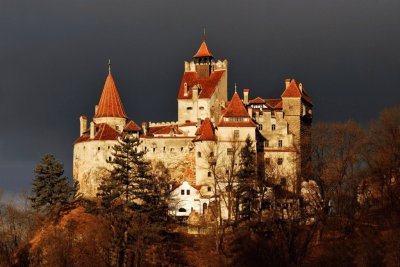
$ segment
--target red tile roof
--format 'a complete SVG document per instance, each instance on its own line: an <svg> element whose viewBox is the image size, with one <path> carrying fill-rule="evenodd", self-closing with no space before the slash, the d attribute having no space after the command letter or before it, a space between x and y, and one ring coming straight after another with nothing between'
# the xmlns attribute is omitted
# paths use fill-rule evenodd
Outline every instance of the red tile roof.
<svg viewBox="0 0 400 267"><path fill-rule="evenodd" d="M312 105L312 102L310 98L306 92L305 92L304 88L301 90L300 91L299 84L295 79L292 79L289 85L284 91L281 96L282 97L300 97L307 102Z"/></svg>
<svg viewBox="0 0 400 267"><path fill-rule="evenodd" d="M173 135L174 134L183 134L183 132L177 127L179 126L173 125L166 125L168 126L163 126L162 128L157 130L152 133L153 135L156 134L170 134L172 130Z"/></svg>
<svg viewBox="0 0 400 267"><path fill-rule="evenodd" d="M215 91L217 86L221 79L225 71L223 70L219 70L211 73L210 77L199 78L196 72L185 72L183 75L178 95L178 99L192 99L192 90L193 86L199 84L201 89L199 94L199 98L210 98ZM185 82L187 84L188 90L186 97L184 94L184 86Z"/></svg>
<svg viewBox="0 0 400 267"><path fill-rule="evenodd" d="M260 97L258 97L249 101L250 104L265 104L266 102L265 100Z"/></svg>
<svg viewBox="0 0 400 267"><path fill-rule="evenodd" d="M101 117L114 117L127 118L116 86L111 72L109 72L104 86L98 106L96 113L94 117L96 118Z"/></svg>
<svg viewBox="0 0 400 267"><path fill-rule="evenodd" d="M220 127L256 127L256 125L252 120L249 115L237 92L235 92L225 112L223 112L223 115L218 125ZM243 118L243 120L236 120L228 121L224 119L227 118L239 118Z"/></svg>
<svg viewBox="0 0 400 267"><path fill-rule="evenodd" d="M280 99L265 99L266 104L271 107L273 108L281 108L282 106L282 100ZM280 104L280 107L279 106Z"/></svg>
<svg viewBox="0 0 400 267"><path fill-rule="evenodd" d="M140 131L141 129L135 122L131 120L128 124L125 125L124 130L127 131Z"/></svg>
<svg viewBox="0 0 400 267"><path fill-rule="evenodd" d="M209 118L206 118L203 122L202 124L197 130L195 134L196 136L194 140L195 141L216 141L215 130L212 123Z"/></svg>
<svg viewBox="0 0 400 267"><path fill-rule="evenodd" d="M225 113L224 112L224 117L249 117L248 113L238 94L235 92L229 104Z"/></svg>
<svg viewBox="0 0 400 267"><path fill-rule="evenodd" d="M194 58L207 57L213 57L213 56L209 49L208 48L206 43L204 39L199 49L195 55L193 56Z"/></svg>
<svg viewBox="0 0 400 267"><path fill-rule="evenodd" d="M93 139L90 139L90 131L87 131L74 142L76 143L88 141L110 140L117 140L118 136L120 136L120 133L107 124L105 123L101 123L95 125L96 130L95 131L96 133Z"/></svg>

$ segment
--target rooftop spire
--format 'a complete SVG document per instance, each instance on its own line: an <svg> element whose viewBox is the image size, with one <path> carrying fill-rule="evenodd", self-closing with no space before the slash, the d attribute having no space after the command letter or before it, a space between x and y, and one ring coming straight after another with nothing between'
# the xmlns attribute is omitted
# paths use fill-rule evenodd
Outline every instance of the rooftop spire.
<svg viewBox="0 0 400 267"><path fill-rule="evenodd" d="M235 81L234 88L236 94L237 92L237 85Z"/></svg>
<svg viewBox="0 0 400 267"><path fill-rule="evenodd" d="M193 57L196 58L212 58L213 56L210 50L208 49L205 38L206 38L205 32L205 28L203 28L203 39L201 44L200 47L197 52Z"/></svg>
<svg viewBox="0 0 400 267"><path fill-rule="evenodd" d="M127 118L116 86L113 77L111 73L111 65L109 60L109 72L105 82L103 90L100 99L96 113L94 117L96 118L103 117L112 117Z"/></svg>

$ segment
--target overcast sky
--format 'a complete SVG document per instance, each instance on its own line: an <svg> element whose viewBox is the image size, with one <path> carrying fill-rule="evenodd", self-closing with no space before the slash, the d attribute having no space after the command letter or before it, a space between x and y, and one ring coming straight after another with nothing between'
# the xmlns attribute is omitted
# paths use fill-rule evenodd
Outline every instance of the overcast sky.
<svg viewBox="0 0 400 267"><path fill-rule="evenodd" d="M0 187L7 192L30 190L34 167L44 153L53 153L65 166L66 174L71 177L73 141L79 136L79 115L92 117L107 74L107 60L111 58L113 74L128 116L139 124L143 121L171 121L177 119L177 103L176 98L185 60L189 60L199 47L204 25L207 33L207 42L215 57L229 60L229 95L233 93L233 83L237 83L240 90L250 87L250 97L259 96L268 98L279 97L283 89L285 78L295 78L303 83L314 102L314 121L356 120L364 124L375 118L383 108L400 103L400 0L260 0L234 1L146 0L140 1L126 0L34 0L0 0Z"/></svg>

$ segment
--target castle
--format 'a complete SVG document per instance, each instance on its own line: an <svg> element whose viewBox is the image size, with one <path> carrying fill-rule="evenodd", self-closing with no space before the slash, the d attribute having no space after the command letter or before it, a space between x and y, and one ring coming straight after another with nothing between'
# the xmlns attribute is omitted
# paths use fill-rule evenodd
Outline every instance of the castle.
<svg viewBox="0 0 400 267"><path fill-rule="evenodd" d="M277 99L267 99L260 97L250 98L250 89L244 89L242 99L236 89L232 97L228 101L228 60L215 60L204 39L192 61L184 63L184 71L177 96L178 106L178 121L156 123L152 122L138 125L127 117L110 68L99 102L95 109L95 114L88 127L88 117L80 116L80 137L74 142L73 163L73 178L80 183L80 190L86 197L94 197L102 178L112 167L107 161L112 159L112 148L117 142L119 136L125 132L133 134L142 141L140 149L146 151L145 157L152 162L162 161L169 170L172 178L175 182L172 186L171 208L176 216L186 216L193 210L202 214L212 200L217 190L214 181L215 176L228 176L238 168L239 152L247 137L251 139L257 152L257 174L272 184L280 184L289 191L299 193L301 181L307 177L310 161L310 134L312 119L312 102L301 83L293 79L286 79L281 97Z"/></svg>

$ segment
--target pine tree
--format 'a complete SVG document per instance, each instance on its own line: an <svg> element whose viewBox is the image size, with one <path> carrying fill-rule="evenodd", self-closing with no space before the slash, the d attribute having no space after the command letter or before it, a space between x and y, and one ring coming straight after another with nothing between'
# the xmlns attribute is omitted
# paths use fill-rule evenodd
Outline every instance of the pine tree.
<svg viewBox="0 0 400 267"><path fill-rule="evenodd" d="M74 189L68 182L67 177L63 175L64 173L63 164L56 160L54 156L50 154L46 154L41 158L40 162L36 167L34 171L35 175L33 182L32 192L32 196L29 198L31 202L32 207L37 210L50 208L57 204L64 204L68 202L74 194Z"/></svg>
<svg viewBox="0 0 400 267"><path fill-rule="evenodd" d="M104 209L104 213L109 220L115 233L113 246L114 250L114 264L118 266L123 266L128 265L133 262L135 266L140 266L143 259L144 249L148 243L156 240L159 232L163 230L167 217L167 197L168 189L165 182L157 180L157 176L152 173L149 162L144 159L144 151L139 151L140 140L128 134L126 134L119 139L119 143L113 147L113 159L109 162L113 167L109 177L104 177L99 189L98 197L101 199L101 204Z"/></svg>
<svg viewBox="0 0 400 267"><path fill-rule="evenodd" d="M240 152L240 168L238 172L238 178L237 201L239 217L243 220L248 220L254 217L256 208L254 204L256 200L257 196L256 183L257 183L256 164L256 153L251 138L248 136L245 141L245 144L242 148Z"/></svg>

